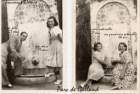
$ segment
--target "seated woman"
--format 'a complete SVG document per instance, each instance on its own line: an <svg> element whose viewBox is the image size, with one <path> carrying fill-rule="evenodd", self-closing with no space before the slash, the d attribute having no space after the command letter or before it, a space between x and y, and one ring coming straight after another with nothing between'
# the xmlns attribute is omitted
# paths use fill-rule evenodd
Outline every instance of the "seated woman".
<svg viewBox="0 0 140 94"><path fill-rule="evenodd" d="M93 52L94 50L92 57L92 63L89 68L88 75L88 77L86 81L82 84L81 83L81 87L88 86L86 85L91 85L92 81L98 81L102 78L104 77L104 71L103 66L106 65L107 65L106 60L107 59L102 50L102 44L99 42L95 43L94 45Z"/></svg>
<svg viewBox="0 0 140 94"><path fill-rule="evenodd" d="M131 86L135 80L136 76L135 78L135 67L133 63L132 64L132 59L130 54L129 54L127 50L127 46L124 42L120 42L122 43L119 43L118 49L120 52L119 57L121 57L117 60L113 60L113 62L117 62L114 67L113 72L113 80L112 80L114 87L111 89L115 90L116 89L127 88Z"/></svg>

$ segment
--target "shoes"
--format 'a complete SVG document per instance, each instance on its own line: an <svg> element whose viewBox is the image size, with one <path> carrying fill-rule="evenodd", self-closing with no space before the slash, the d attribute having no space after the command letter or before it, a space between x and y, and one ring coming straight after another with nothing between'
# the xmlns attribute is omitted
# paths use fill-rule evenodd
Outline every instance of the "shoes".
<svg viewBox="0 0 140 94"><path fill-rule="evenodd" d="M62 82L61 80L56 80L58 81L54 82L55 85L59 85L63 83Z"/></svg>
<svg viewBox="0 0 140 94"><path fill-rule="evenodd" d="M44 75L46 78L56 74L52 73L48 73Z"/></svg>
<svg viewBox="0 0 140 94"><path fill-rule="evenodd" d="M83 83L82 84L81 82L80 87L84 88L86 84L85 82Z"/></svg>
<svg viewBox="0 0 140 94"><path fill-rule="evenodd" d="M11 84L6 85L9 87L7 88L12 88L14 86Z"/></svg>
<svg viewBox="0 0 140 94"><path fill-rule="evenodd" d="M115 86L110 89L112 90L117 90L121 89L117 86Z"/></svg>
<svg viewBox="0 0 140 94"><path fill-rule="evenodd" d="M13 88L13 85L9 83L9 84L2 86L8 88Z"/></svg>

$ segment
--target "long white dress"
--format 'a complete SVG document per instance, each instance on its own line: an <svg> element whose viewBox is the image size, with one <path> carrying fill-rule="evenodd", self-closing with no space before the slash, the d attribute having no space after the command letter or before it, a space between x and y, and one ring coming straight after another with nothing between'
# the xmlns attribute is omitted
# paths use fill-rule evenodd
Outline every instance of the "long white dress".
<svg viewBox="0 0 140 94"><path fill-rule="evenodd" d="M104 56L103 52L101 52L95 51L93 57L92 56L92 60L93 58L92 63L89 68L88 75L88 79L91 79L97 81L103 77L104 75L104 70L102 65L99 61L94 58L95 57L96 57L101 60L104 61L105 59L105 54Z"/></svg>
<svg viewBox="0 0 140 94"><path fill-rule="evenodd" d="M62 40L62 30L58 27L56 26L51 29L50 30L50 37L49 50L50 56L48 61L47 66L54 67L62 67L63 65L63 61L62 46L62 42L58 36L60 36Z"/></svg>

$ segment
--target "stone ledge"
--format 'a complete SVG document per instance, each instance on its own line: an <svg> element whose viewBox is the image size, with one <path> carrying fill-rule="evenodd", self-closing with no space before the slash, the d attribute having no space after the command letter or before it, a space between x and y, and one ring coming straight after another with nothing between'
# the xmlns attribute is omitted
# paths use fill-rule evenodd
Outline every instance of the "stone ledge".
<svg viewBox="0 0 140 94"><path fill-rule="evenodd" d="M46 73L48 73L48 69L46 68L27 68L25 69L24 67L23 74L26 75L42 75Z"/></svg>
<svg viewBox="0 0 140 94"><path fill-rule="evenodd" d="M44 84L48 83L53 82L57 79L56 78L55 76L51 76L47 78L46 78L43 76L32 76L24 75L26 76L16 77L15 82L15 84L22 85L31 85L40 84Z"/></svg>

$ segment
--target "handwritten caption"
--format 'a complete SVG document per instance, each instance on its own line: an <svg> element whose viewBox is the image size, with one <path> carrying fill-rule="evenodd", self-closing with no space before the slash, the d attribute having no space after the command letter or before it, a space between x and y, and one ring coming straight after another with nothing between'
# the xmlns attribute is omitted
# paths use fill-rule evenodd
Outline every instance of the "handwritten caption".
<svg viewBox="0 0 140 94"><path fill-rule="evenodd" d="M113 37L117 36L119 38L123 38L123 39L127 38L131 36L136 36L138 34L134 33L130 34L131 33L119 33L117 34L113 33L115 34L109 33L105 33L104 35L109 37Z"/></svg>
<svg viewBox="0 0 140 94"><path fill-rule="evenodd" d="M63 88L60 86L57 87L57 92L72 92L79 91L77 92L88 91L99 91L99 90L98 86L97 88L92 88L92 89L88 87L83 87L83 88L79 86L80 87L72 87L71 89Z"/></svg>
<svg viewBox="0 0 140 94"><path fill-rule="evenodd" d="M26 4L33 3L37 3L37 1L31 0L25 0L21 1L15 0L2 0L8 4Z"/></svg>

